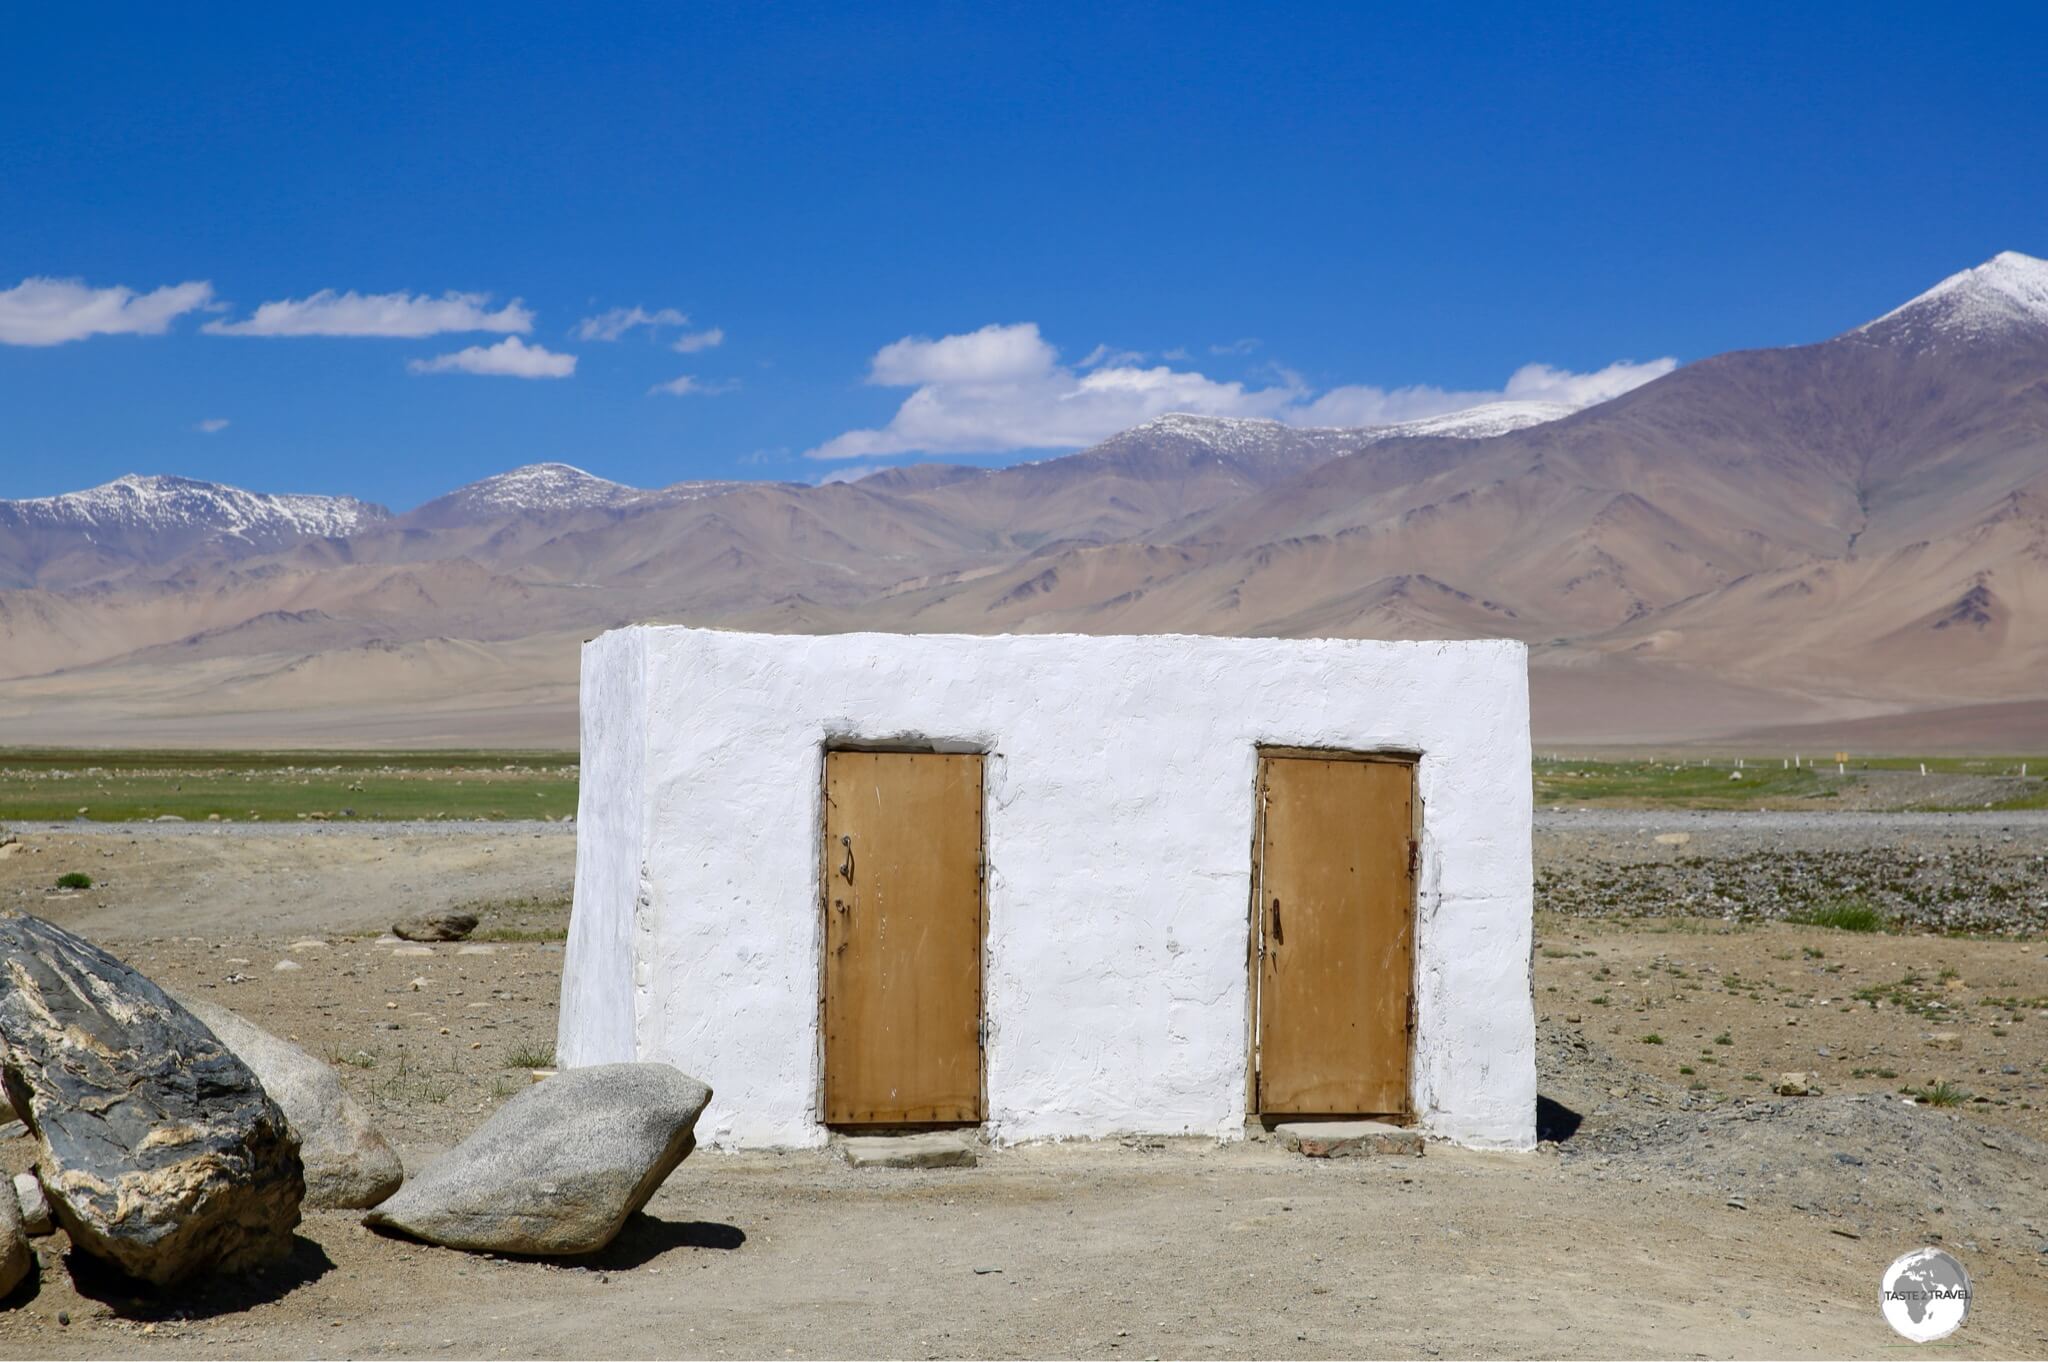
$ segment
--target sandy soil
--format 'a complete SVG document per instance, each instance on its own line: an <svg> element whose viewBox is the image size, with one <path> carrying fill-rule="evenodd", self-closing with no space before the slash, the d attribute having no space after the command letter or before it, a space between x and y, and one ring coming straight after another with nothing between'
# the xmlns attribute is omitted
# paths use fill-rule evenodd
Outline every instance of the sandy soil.
<svg viewBox="0 0 2048 1362"><path fill-rule="evenodd" d="M823 1154L693 1156L610 1251L586 1264L501 1261L377 1237L344 1212L309 1213L293 1263L263 1279L139 1301L44 1238L38 1280L0 1316L0 1353L8 1356L647 1355L1512 1355L1893 1356L1902 1351L1875 1308L1879 1272L1900 1251L1933 1240L1960 1252L1979 1289L1970 1324L1948 1356L2048 1353L2048 1147L2040 1143L2048 1057L2048 952L2038 940L1859 935L1783 925L1545 916L1536 959L1545 1146L1533 1156L1477 1155L1434 1146L1423 1160L1307 1161L1264 1144L1141 1141L993 1150L974 1171L855 1173ZM459 1138L529 1076L523 1067L551 1042L561 947L551 941L415 948L375 939L396 904L477 899L473 874L508 904L558 897L570 870L574 839L529 828L278 829L279 839L175 830L34 831L0 865L0 897L101 939L171 987L200 990L329 1058L415 1165ZM1541 857L1611 857L1655 827L1563 830L1546 818ZM1946 1110L1904 1104L1895 1090L1942 1077L1985 1099ZM54 866L90 853L105 891L43 896ZM1911 969L1933 986L1863 1003L1852 994ZM1767 1090L1783 1070L1808 1073L1821 1096L1785 1099ZM11 1171L34 1157L20 1139L0 1146ZM2044 1000L2041 1008L1979 1004L1991 997ZM530 930L548 910L506 909Z"/></svg>

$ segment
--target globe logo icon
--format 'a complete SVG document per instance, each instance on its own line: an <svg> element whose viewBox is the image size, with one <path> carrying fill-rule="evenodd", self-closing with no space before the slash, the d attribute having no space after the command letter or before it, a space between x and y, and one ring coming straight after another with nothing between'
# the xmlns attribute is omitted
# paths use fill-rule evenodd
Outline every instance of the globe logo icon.
<svg viewBox="0 0 2048 1362"><path fill-rule="evenodd" d="M1946 1337L1965 1321L1970 1306L1971 1288L1968 1274L1959 1260L1940 1248L1926 1247L1903 1254L1890 1264L1883 1276L1880 1297L1881 1312L1894 1331L1915 1343L1927 1343Z"/></svg>

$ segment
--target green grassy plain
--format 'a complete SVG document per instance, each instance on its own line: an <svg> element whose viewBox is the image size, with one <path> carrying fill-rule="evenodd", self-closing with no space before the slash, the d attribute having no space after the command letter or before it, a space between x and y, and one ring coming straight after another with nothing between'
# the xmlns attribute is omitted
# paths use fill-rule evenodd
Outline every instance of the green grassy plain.
<svg viewBox="0 0 2048 1362"><path fill-rule="evenodd" d="M1868 773L1917 773L1923 764L1930 775L2019 777L2024 766L2026 783L1990 806L1997 810L2048 808L2048 757L1854 757L1840 773L1833 762L1806 754L1807 764L1787 769L1784 756L1745 757L1736 780L1736 756L1692 757L1588 760L1540 757L1534 763L1536 803L1547 806L1727 809L1785 808L1826 810ZM1946 809L1936 794L1923 807Z"/></svg>
<svg viewBox="0 0 2048 1362"><path fill-rule="evenodd" d="M576 812L578 767L575 753L472 750L397 752L323 751L136 751L0 748L0 821L145 821L168 816L193 821L561 819ZM1541 757L1533 765L1535 797L1539 806L1694 809L1829 809L1867 773L1917 772L1923 759L1910 757L1856 758L1838 775L1832 762L1787 769L1779 757L1745 757L1740 780L1731 779L1734 757L1606 758L1582 760ZM1992 806L1999 810L2048 807L2048 757L1925 758L1930 774L2013 777L2025 762L2029 775Z"/></svg>
<svg viewBox="0 0 2048 1362"><path fill-rule="evenodd" d="M317 751L277 752L0 749L0 820L144 821L170 816L191 821L248 821L448 819L559 819L576 811L578 768L574 753L451 751L391 753Z"/></svg>

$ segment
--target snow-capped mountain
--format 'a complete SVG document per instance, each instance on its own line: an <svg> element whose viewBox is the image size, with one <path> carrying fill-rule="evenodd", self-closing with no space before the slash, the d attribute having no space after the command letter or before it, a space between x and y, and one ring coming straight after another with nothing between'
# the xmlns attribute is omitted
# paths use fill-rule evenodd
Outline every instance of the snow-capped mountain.
<svg viewBox="0 0 2048 1362"><path fill-rule="evenodd" d="M1958 272L1889 313L1849 332L1849 336L1884 342L1925 345L1982 343L2029 332L2048 337L2048 261L2009 250L1978 266Z"/></svg>
<svg viewBox="0 0 2048 1362"><path fill-rule="evenodd" d="M79 585L106 580L144 566L155 567L202 549L231 558L285 547L304 540L346 537L389 519L388 510L352 497L265 494L183 477L129 475L87 490L48 497L0 501L0 586Z"/></svg>
<svg viewBox="0 0 2048 1362"><path fill-rule="evenodd" d="M256 493L230 486L174 476L127 475L91 489L41 498L0 501L0 518L25 526L115 533L197 531L250 541L346 535L390 515L384 508L352 497Z"/></svg>
<svg viewBox="0 0 2048 1362"><path fill-rule="evenodd" d="M565 463L547 462L525 466L471 483L423 505L406 517L410 523L426 526L446 526L526 515L544 516L620 506L649 495L644 490L607 480Z"/></svg>

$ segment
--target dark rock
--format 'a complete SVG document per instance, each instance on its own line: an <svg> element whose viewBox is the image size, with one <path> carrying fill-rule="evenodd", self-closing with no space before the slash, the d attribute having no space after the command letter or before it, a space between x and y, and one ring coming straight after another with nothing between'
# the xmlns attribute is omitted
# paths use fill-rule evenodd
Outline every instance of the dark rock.
<svg viewBox="0 0 2048 1362"><path fill-rule="evenodd" d="M392 927L393 934L405 940L425 942L463 941L475 930L479 920L474 914L451 911L442 911L396 923Z"/></svg>
<svg viewBox="0 0 2048 1362"><path fill-rule="evenodd" d="M694 1148L693 1125L712 1096L709 1087L664 1063L627 1063L567 1070L513 1097L469 1138L413 1176L400 1191L365 1217L364 1223L456 1249L534 1255L575 1255L601 1250Z"/></svg>
<svg viewBox="0 0 2048 1362"><path fill-rule="evenodd" d="M287 1256L304 1188L297 1139L255 1076L208 1028L143 976L105 952L39 918L0 913L0 1080L39 1141L38 1172L56 1219L78 1248L148 1282L166 1286L207 1270L240 1271L262 1266Z"/></svg>
<svg viewBox="0 0 2048 1362"><path fill-rule="evenodd" d="M298 1137L306 1187L305 1206L362 1209L377 1205L398 1189L403 1180L403 1168L397 1154L371 1124L366 1114L348 1097L332 1067L289 1042L271 1034L224 1007L200 999L179 997L179 1001L255 1072L267 1093L278 1103Z"/></svg>

